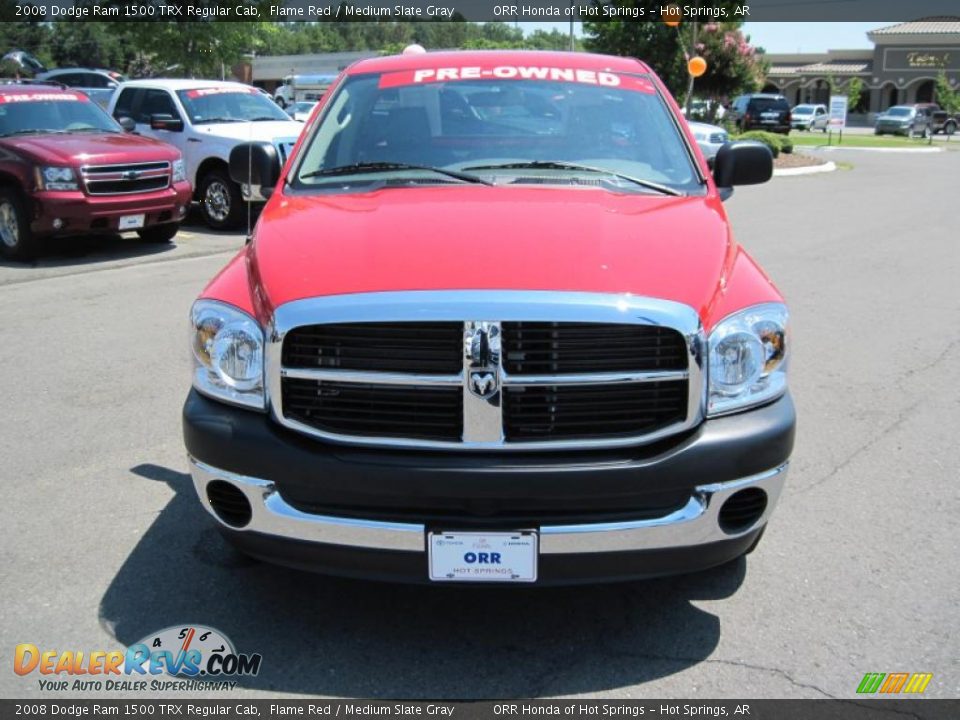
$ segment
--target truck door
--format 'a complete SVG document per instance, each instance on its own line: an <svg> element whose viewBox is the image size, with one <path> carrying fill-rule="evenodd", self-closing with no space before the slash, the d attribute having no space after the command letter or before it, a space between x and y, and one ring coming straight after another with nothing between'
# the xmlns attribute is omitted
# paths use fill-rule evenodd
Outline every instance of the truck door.
<svg viewBox="0 0 960 720"><path fill-rule="evenodd" d="M184 120L183 114L178 108L171 94L166 89L145 88L139 107L134 108L137 132L145 136L157 139L173 145L185 154L186 124L182 131L164 130L155 130L151 128L151 117L155 115L168 115L176 119Z"/></svg>

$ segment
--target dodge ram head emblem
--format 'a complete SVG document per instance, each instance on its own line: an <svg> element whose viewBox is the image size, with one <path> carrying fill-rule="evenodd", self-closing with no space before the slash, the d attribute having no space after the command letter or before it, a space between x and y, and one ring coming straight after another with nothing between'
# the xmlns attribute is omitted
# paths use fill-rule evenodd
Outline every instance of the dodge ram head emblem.
<svg viewBox="0 0 960 720"><path fill-rule="evenodd" d="M500 328L497 322L466 322L464 333L464 355L467 387L472 394L483 399L488 399L495 395L498 389L498 372L500 360Z"/></svg>
<svg viewBox="0 0 960 720"><path fill-rule="evenodd" d="M486 371L471 371L469 377L469 386L471 391L476 395L482 398L488 398L494 393L497 387L496 375L492 372Z"/></svg>

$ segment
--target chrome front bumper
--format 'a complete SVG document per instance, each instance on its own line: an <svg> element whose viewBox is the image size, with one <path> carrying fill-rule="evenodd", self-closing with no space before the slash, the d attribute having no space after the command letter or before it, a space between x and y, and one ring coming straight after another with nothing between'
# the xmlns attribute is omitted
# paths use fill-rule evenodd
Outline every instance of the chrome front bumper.
<svg viewBox="0 0 960 720"><path fill-rule="evenodd" d="M540 554L572 554L654 550L698 546L745 536L765 524L773 511L786 479L788 462L765 472L731 481L697 486L684 507L660 518L610 523L542 526L538 528ZM287 539L360 549L422 553L426 556L426 526L422 524L375 521L305 513L291 506L283 499L272 481L222 471L191 458L189 460L195 488L204 507L221 525L235 532L255 533ZM766 507L755 522L734 532L724 531L719 520L720 509L733 494L748 488L758 488L766 494ZM243 492L251 507L250 521L241 527L228 525L217 516L208 499L207 485L217 480L226 482Z"/></svg>

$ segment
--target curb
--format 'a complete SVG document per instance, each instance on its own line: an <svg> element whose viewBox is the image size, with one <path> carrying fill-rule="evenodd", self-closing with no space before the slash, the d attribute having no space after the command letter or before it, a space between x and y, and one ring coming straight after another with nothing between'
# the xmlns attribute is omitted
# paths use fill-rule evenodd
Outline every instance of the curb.
<svg viewBox="0 0 960 720"><path fill-rule="evenodd" d="M835 163L831 161L824 164L804 167L792 168L775 169L773 175L776 176L795 176L822 173L836 171L837 167Z"/></svg>
<svg viewBox="0 0 960 720"><path fill-rule="evenodd" d="M805 148L823 152L844 151L858 151L896 153L936 153L945 151L943 147L906 148L858 147L827 146L829 147Z"/></svg>

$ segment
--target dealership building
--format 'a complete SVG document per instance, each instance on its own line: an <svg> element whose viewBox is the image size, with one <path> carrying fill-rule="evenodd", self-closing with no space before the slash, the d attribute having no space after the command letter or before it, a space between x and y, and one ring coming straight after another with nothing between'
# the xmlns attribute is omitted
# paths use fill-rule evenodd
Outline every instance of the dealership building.
<svg viewBox="0 0 960 720"><path fill-rule="evenodd" d="M960 88L960 17L930 18L883 27L866 33L874 48L859 50L833 50L816 54L767 54L770 70L764 91L782 93L791 104L810 103L828 104L831 78L841 94L852 78L860 78L864 89L860 102L851 112L865 114L869 120L893 105L936 102L935 82L942 70L954 88Z"/></svg>

